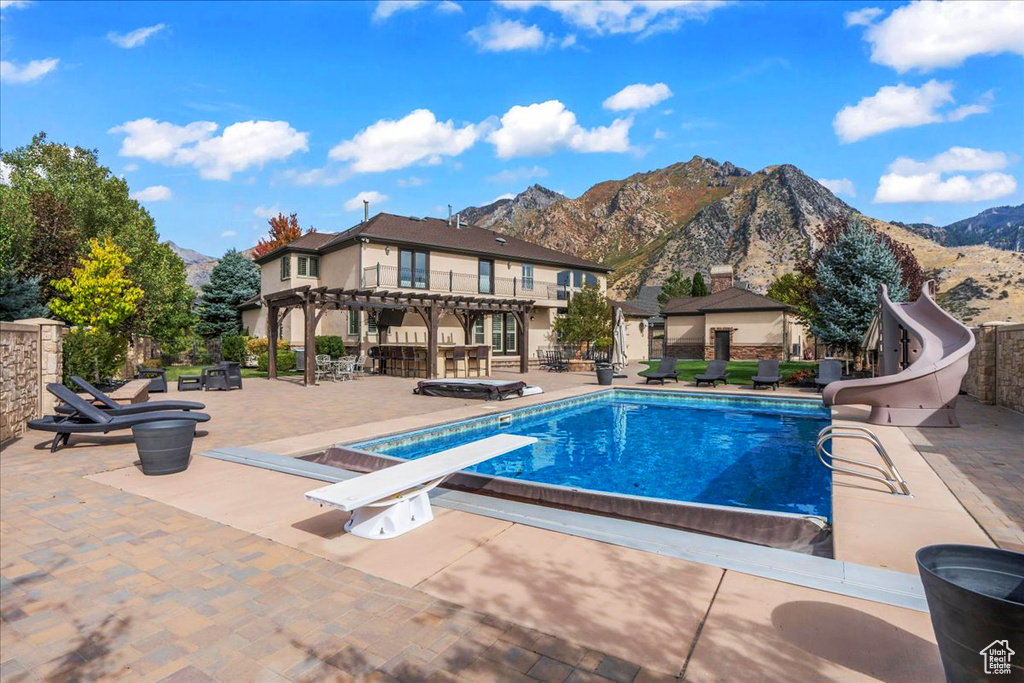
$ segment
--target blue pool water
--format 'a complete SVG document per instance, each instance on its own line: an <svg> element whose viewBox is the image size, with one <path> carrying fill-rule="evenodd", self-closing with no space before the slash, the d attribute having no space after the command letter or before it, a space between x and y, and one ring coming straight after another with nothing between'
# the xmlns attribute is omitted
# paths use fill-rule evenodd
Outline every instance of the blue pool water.
<svg viewBox="0 0 1024 683"><path fill-rule="evenodd" d="M780 399L752 399L618 389L579 399L571 399L513 411L509 426L499 426L497 415L351 445L355 447L410 460L502 432L537 437L539 442L469 468L480 473L612 493L784 512L819 515L831 520L831 476L814 455L816 433L830 421L828 410L819 403Z"/></svg>

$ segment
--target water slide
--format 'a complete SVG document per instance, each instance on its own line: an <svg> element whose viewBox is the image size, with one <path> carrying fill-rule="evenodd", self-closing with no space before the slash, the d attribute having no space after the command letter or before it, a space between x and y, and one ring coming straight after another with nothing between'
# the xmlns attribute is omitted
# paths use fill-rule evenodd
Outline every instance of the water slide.
<svg viewBox="0 0 1024 683"><path fill-rule="evenodd" d="M881 425L939 427L958 427L955 406L962 380L967 371L969 355L975 344L974 336L968 328L938 306L932 297L933 281L927 281L917 302L893 303L889 298L885 285L879 285L879 308L881 338L879 348L879 377L832 382L824 389L823 398L825 405L842 405L855 404L872 406L868 422Z"/></svg>

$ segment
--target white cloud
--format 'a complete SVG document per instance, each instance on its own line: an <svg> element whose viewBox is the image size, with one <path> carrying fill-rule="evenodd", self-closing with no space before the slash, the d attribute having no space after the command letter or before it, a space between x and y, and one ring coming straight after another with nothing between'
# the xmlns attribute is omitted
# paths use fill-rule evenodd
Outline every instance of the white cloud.
<svg viewBox="0 0 1024 683"><path fill-rule="evenodd" d="M991 55L1007 52L1024 55L1024 3L1016 1L946 2L915 2L898 8L882 21L872 25L865 31L864 39L872 45L871 60L903 72L913 69L927 71L937 68L958 66L971 56L986 54Z"/></svg>
<svg viewBox="0 0 1024 683"><path fill-rule="evenodd" d="M566 49L575 46L577 43L577 38L575 34L567 34L561 41L559 45L561 49Z"/></svg>
<svg viewBox="0 0 1024 683"><path fill-rule="evenodd" d="M220 233L220 237L224 238L228 238L237 236L237 232L233 230L225 230Z"/></svg>
<svg viewBox="0 0 1024 683"><path fill-rule="evenodd" d="M950 149L937 155L926 161L919 161L906 157L899 157L888 166L889 170L895 174L904 175L922 174L931 172L946 173L957 171L971 171L978 172L999 170L1009 166L1011 158L1004 152L982 150L977 148L957 147L951 147Z"/></svg>
<svg viewBox="0 0 1024 683"><path fill-rule="evenodd" d="M521 167L513 169L505 169L496 174L486 177L485 180L489 182L505 184L524 182L534 178L543 178L549 175L548 169L536 165L532 167Z"/></svg>
<svg viewBox="0 0 1024 683"><path fill-rule="evenodd" d="M216 122L198 121L184 126L145 118L127 122L108 131L125 134L120 151L121 156L142 158L152 162L170 165L191 165L197 169L201 177L208 179L229 180L233 174L254 166L261 167L269 161L281 160L298 151L306 151L308 134L296 131L286 121L251 121L239 122L226 127L219 136L214 135L218 128Z"/></svg>
<svg viewBox="0 0 1024 683"><path fill-rule="evenodd" d="M107 34L107 39L122 48L129 49L141 46L146 42L148 38L164 29L166 24L161 23L153 26L139 28L125 34L119 34L112 31Z"/></svg>
<svg viewBox="0 0 1024 683"><path fill-rule="evenodd" d="M23 66L19 66L12 62L6 61L0 61L0 81L10 83L26 83L38 80L55 69L60 61L56 57L38 60L32 60Z"/></svg>
<svg viewBox="0 0 1024 683"><path fill-rule="evenodd" d="M659 128L655 130L653 135L654 139L668 139L670 136Z"/></svg>
<svg viewBox="0 0 1024 683"><path fill-rule="evenodd" d="M615 94L607 98L603 103L604 108L612 111L639 110L645 109L655 105L667 99L673 95L667 84L659 82L652 85L639 83L627 86Z"/></svg>
<svg viewBox="0 0 1024 683"><path fill-rule="evenodd" d="M632 118L617 119L608 126L585 129L578 124L574 113L570 111L558 99L526 106L513 106L500 118L501 126L486 138L495 146L497 157L504 159L521 156L550 154L559 149L564 148L579 152L624 152L629 150L628 132L632 123Z"/></svg>
<svg viewBox="0 0 1024 683"><path fill-rule="evenodd" d="M512 193L504 193L491 200L488 204L492 204L499 201L504 200L509 200L514 199L516 195Z"/></svg>
<svg viewBox="0 0 1024 683"><path fill-rule="evenodd" d="M816 181L835 194L841 194L850 197L856 197L855 187L852 181L846 178L836 179L828 179L820 178Z"/></svg>
<svg viewBox="0 0 1024 683"><path fill-rule="evenodd" d="M844 14L845 23L846 27L859 26L866 26L871 25L876 18L885 12L883 9L875 7L869 7L858 10L849 12Z"/></svg>
<svg viewBox="0 0 1024 683"><path fill-rule="evenodd" d="M390 198L386 195L376 191L363 191L348 200L344 204L344 209L348 211L353 211L362 210L364 205L364 200L369 202L372 205L385 202Z"/></svg>
<svg viewBox="0 0 1024 683"><path fill-rule="evenodd" d="M463 9L461 5L451 0L443 0L436 5L436 11L444 13L463 13Z"/></svg>
<svg viewBox="0 0 1024 683"><path fill-rule="evenodd" d="M337 185L351 178L353 174L349 169L333 169L329 167L324 167L307 170L288 169L281 172L281 177L291 184L299 186L315 186L328 187Z"/></svg>
<svg viewBox="0 0 1024 683"><path fill-rule="evenodd" d="M943 110L955 102L952 92L953 83L937 81L933 79L919 87L904 85L884 86L874 95L862 98L856 105L848 105L838 112L833 122L834 129L841 142L848 143L891 130L947 121L958 121L968 116L989 111L992 98L992 92L985 93L976 104L962 106L952 110Z"/></svg>
<svg viewBox="0 0 1024 683"><path fill-rule="evenodd" d="M29 0L0 0L0 11L7 9L22 9L27 7L32 4Z"/></svg>
<svg viewBox="0 0 1024 683"><path fill-rule="evenodd" d="M445 122L437 121L434 114L426 109L419 109L398 120L383 119L360 131L351 139L340 143L330 150L328 158L338 161L350 161L352 172L378 172L403 168L419 162L431 165L440 163L442 156L456 156L473 146L482 132L481 127L470 123L458 129L451 119Z"/></svg>
<svg viewBox="0 0 1024 683"><path fill-rule="evenodd" d="M171 189L166 186L160 185L155 185L144 188L131 194L131 198L140 201L154 202L161 201L166 201L171 199L173 195Z"/></svg>
<svg viewBox="0 0 1024 683"><path fill-rule="evenodd" d="M11 183L11 175L13 171L13 167L0 160L0 184L9 186Z"/></svg>
<svg viewBox="0 0 1024 683"><path fill-rule="evenodd" d="M397 184L401 187L416 187L424 185L427 182L424 178L413 176L405 179L398 179Z"/></svg>
<svg viewBox="0 0 1024 683"><path fill-rule="evenodd" d="M382 22L399 12L411 10L415 9L424 4L424 0L381 0L377 5L372 16L373 22Z"/></svg>
<svg viewBox="0 0 1024 683"><path fill-rule="evenodd" d="M535 25L526 25L521 22L513 20L497 20L470 30L467 35L473 40L482 51L489 51L496 52L526 49L537 49L543 47L546 41L545 34Z"/></svg>
<svg viewBox="0 0 1024 683"><path fill-rule="evenodd" d="M593 1L589 0L543 0L539 1L497 0L499 4L509 9L528 10L534 7L542 7L557 13L568 23L597 35L639 33L642 37L659 32L676 30L687 20L705 20L714 10L729 4L722 0L640 0L629 2L618 0Z"/></svg>
<svg viewBox="0 0 1024 683"><path fill-rule="evenodd" d="M954 176L943 180L938 171L908 176L895 173L886 174L881 177L874 199L876 203L931 202L966 202L991 200L1012 194L1016 189L1016 180L1008 174L995 172L987 173L972 178L962 175Z"/></svg>
<svg viewBox="0 0 1024 683"><path fill-rule="evenodd" d="M124 165L124 172L133 172L139 170L139 165L134 163L129 163Z"/></svg>
<svg viewBox="0 0 1024 683"><path fill-rule="evenodd" d="M267 219L273 218L281 213L281 208L279 204L275 204L269 207L258 206L253 210L253 214L255 217Z"/></svg>

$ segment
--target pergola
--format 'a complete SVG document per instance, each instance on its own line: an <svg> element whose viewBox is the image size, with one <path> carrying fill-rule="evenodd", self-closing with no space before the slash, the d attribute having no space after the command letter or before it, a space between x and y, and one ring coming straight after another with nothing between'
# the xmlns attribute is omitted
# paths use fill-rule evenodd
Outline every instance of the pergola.
<svg viewBox="0 0 1024 683"><path fill-rule="evenodd" d="M382 291L371 289L353 289L314 287L306 285L265 295L262 300L267 307L268 378L277 378L277 352L278 330L281 322L291 309L302 308L305 319L304 341L305 345L304 383L308 386L315 382L315 334L318 323L328 310L378 310L389 309L415 312L423 319L427 332L427 378L436 377L436 361L438 349L438 330L441 316L446 313L454 315L463 327L465 339L469 340L476 317L490 313L513 313L520 327L520 373L528 372L528 347L530 315L535 302L531 300L465 296L448 294ZM387 328L378 326L379 334L386 336Z"/></svg>

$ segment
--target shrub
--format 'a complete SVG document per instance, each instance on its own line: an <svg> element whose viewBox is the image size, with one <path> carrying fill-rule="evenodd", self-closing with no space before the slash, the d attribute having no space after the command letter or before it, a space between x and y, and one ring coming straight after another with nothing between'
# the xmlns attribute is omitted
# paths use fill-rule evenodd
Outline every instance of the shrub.
<svg viewBox="0 0 1024 683"><path fill-rule="evenodd" d="M225 335L221 341L221 355L223 360L244 363L248 354L247 347L248 337L244 335Z"/></svg>
<svg viewBox="0 0 1024 683"><path fill-rule="evenodd" d="M295 352L288 350L279 350L277 354L277 368L278 372L284 372L296 369L296 356ZM262 352L258 358L258 369L262 372L268 372L269 357L267 352Z"/></svg>
<svg viewBox="0 0 1024 683"><path fill-rule="evenodd" d="M128 343L126 338L100 329L91 329L75 328L65 336L63 342L63 382L71 387L70 376L77 375L94 380L108 379L124 367Z"/></svg>
<svg viewBox="0 0 1024 683"><path fill-rule="evenodd" d="M325 354L329 355L333 358L338 358L346 355L346 349L343 337L335 335L328 335L324 336L317 336L315 339L315 354Z"/></svg>
<svg viewBox="0 0 1024 683"><path fill-rule="evenodd" d="M269 344L268 338L250 338L245 345L249 355L258 356L267 352ZM279 351L285 351L289 349L288 343L283 340L278 340L277 347Z"/></svg>
<svg viewBox="0 0 1024 683"><path fill-rule="evenodd" d="M162 358L154 358L145 360L141 365L145 368L150 369L159 369L165 366L164 365Z"/></svg>
<svg viewBox="0 0 1024 683"><path fill-rule="evenodd" d="M784 383L788 385L802 387L812 387L816 386L814 381L816 377L816 373L811 370L799 370L792 373L785 379Z"/></svg>

